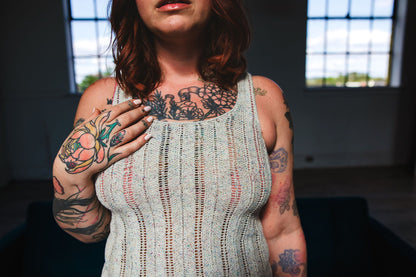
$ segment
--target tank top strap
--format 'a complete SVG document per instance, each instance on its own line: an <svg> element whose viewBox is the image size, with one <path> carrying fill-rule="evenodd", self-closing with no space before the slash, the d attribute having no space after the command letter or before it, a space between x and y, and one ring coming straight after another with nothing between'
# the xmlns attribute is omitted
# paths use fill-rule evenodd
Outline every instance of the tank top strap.
<svg viewBox="0 0 416 277"><path fill-rule="evenodd" d="M118 84L117 83L113 97L113 106L124 102L128 100L132 99L132 97L128 95L122 90Z"/></svg>
<svg viewBox="0 0 416 277"><path fill-rule="evenodd" d="M238 82L238 104L242 106L243 110L248 111L255 115L256 118L257 113L255 99L254 89L252 81L252 76L250 73L246 73L246 76Z"/></svg>

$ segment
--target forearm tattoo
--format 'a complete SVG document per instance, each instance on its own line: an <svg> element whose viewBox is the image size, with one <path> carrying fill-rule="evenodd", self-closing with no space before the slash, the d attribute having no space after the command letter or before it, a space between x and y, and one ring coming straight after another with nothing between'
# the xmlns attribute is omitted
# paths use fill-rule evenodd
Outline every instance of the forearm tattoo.
<svg viewBox="0 0 416 277"><path fill-rule="evenodd" d="M195 86L188 87L181 89L177 92L177 96L173 94L164 94L160 91L156 90L155 94L148 99L144 101L143 105L152 107L150 114L159 120L203 120L216 117L225 113L232 109L234 107L237 97L237 92L232 90L223 89L217 86L215 83L205 82L203 87Z"/></svg>
<svg viewBox="0 0 416 277"><path fill-rule="evenodd" d="M80 125L84 122L85 122L85 119L83 118L79 118L74 125L74 128L78 127Z"/></svg>
<svg viewBox="0 0 416 277"><path fill-rule="evenodd" d="M270 162L270 166L273 173L281 173L285 171L287 167L288 163L288 153L283 147L272 152L269 157Z"/></svg>
<svg viewBox="0 0 416 277"><path fill-rule="evenodd" d="M101 240L107 236L109 232L108 222L104 227L106 221L107 213L103 206L99 203L98 199L95 195L88 198L83 198L80 196L83 190L78 188L78 192L75 193L66 198L58 198L56 195L61 193L57 192L53 200L53 215L57 222L61 223L63 229L69 232L77 234L87 235L91 236L94 240ZM97 214L91 219L88 214L93 212ZM55 183L54 186L56 189Z"/></svg>
<svg viewBox="0 0 416 277"><path fill-rule="evenodd" d="M111 111L110 111L102 116L100 116L75 129L70 137L64 142L58 155L60 159L66 166L65 170L69 173L74 174L82 172L89 168L94 163L101 163L104 159L106 155L106 151L108 151L107 157L109 162L110 160L120 153L109 155L110 148L108 144L110 139L110 135L116 126L121 126L117 119L112 124L107 124Z"/></svg>

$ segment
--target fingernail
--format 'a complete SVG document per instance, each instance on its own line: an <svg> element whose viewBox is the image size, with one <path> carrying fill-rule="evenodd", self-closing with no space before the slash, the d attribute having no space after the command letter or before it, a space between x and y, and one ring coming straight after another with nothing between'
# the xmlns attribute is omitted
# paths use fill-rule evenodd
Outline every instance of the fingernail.
<svg viewBox="0 0 416 277"><path fill-rule="evenodd" d="M94 113L96 109L95 106L92 111L92 113Z"/></svg>
<svg viewBox="0 0 416 277"><path fill-rule="evenodd" d="M150 106L146 106L145 108L144 106L144 111L148 112L152 109L151 108Z"/></svg>
<svg viewBox="0 0 416 277"><path fill-rule="evenodd" d="M135 99L137 100L133 100L133 102L136 106L137 105L141 104L141 100L139 99Z"/></svg>
<svg viewBox="0 0 416 277"><path fill-rule="evenodd" d="M152 135L151 134L147 134L144 138L146 141L150 140L151 137L152 139Z"/></svg>
<svg viewBox="0 0 416 277"><path fill-rule="evenodd" d="M153 121L153 117L149 117L145 120L150 123Z"/></svg>

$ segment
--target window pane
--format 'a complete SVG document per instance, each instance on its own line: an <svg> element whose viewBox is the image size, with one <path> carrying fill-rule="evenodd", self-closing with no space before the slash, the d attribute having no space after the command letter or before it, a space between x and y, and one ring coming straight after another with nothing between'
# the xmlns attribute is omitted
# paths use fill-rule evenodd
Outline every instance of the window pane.
<svg viewBox="0 0 416 277"><path fill-rule="evenodd" d="M386 53L390 51L391 36L392 28L392 21L390 20L374 20L373 23L373 29L371 37L372 48L371 51L378 52L386 52Z"/></svg>
<svg viewBox="0 0 416 277"><path fill-rule="evenodd" d="M98 80L98 60L95 58L76 58L75 60L74 58L76 77L76 84L77 82L78 91L83 91L96 80Z"/></svg>
<svg viewBox="0 0 416 277"><path fill-rule="evenodd" d="M326 80L326 85L329 86L344 86L344 80L345 72L346 64L345 66L346 60L346 56L344 55L327 55L326 60L326 72L325 76Z"/></svg>
<svg viewBox="0 0 416 277"><path fill-rule="evenodd" d="M347 27L348 21L346 20L330 20L329 22L328 20L327 41L327 51L330 52L346 52L347 50L347 36L348 38Z"/></svg>
<svg viewBox="0 0 416 277"><path fill-rule="evenodd" d="M325 21L323 20L310 20L309 22L308 20L307 47L307 53L322 53L324 50L324 45L325 25Z"/></svg>
<svg viewBox="0 0 416 277"><path fill-rule="evenodd" d="M357 87L366 86L367 77L368 59L368 55L350 55L348 61L348 81L346 85L350 87Z"/></svg>
<svg viewBox="0 0 416 277"><path fill-rule="evenodd" d="M93 0L71 0L71 13L73 18L93 18L95 17L95 13L94 9Z"/></svg>
<svg viewBox="0 0 416 277"><path fill-rule="evenodd" d="M370 70L369 74L370 78L369 86L385 86L388 84L389 60L389 55L385 54L387 55L372 55L370 61Z"/></svg>
<svg viewBox="0 0 416 277"><path fill-rule="evenodd" d="M370 20L353 20L351 21L350 22L350 30L349 51L352 52L365 52L369 51L370 26Z"/></svg>
<svg viewBox="0 0 416 277"><path fill-rule="evenodd" d="M350 15L353 17L365 16L367 17L371 16L371 0L351 0L351 8Z"/></svg>
<svg viewBox="0 0 416 277"><path fill-rule="evenodd" d="M97 46L95 34L96 34L96 25L94 21L72 21L72 34L73 52L74 56L78 56L95 55L97 54Z"/></svg>
<svg viewBox="0 0 416 277"><path fill-rule="evenodd" d="M326 15L326 0L309 0L308 3L308 17L322 17Z"/></svg>
<svg viewBox="0 0 416 277"><path fill-rule="evenodd" d="M109 4L109 0L96 0L97 10L97 17L100 18L108 18L107 9Z"/></svg>
<svg viewBox="0 0 416 277"><path fill-rule="evenodd" d="M106 56L104 57L99 59L99 67L101 71L103 77L107 77L113 75L114 69L115 67L112 56Z"/></svg>
<svg viewBox="0 0 416 277"><path fill-rule="evenodd" d="M394 0L375 0L374 12L374 16L386 16L391 17L393 14L394 4Z"/></svg>
<svg viewBox="0 0 416 277"><path fill-rule="evenodd" d="M306 64L306 78L307 86L321 86L323 85L322 81L323 73L323 66L324 56L322 55L307 55Z"/></svg>
<svg viewBox="0 0 416 277"><path fill-rule="evenodd" d="M347 15L348 11L348 4L349 0L329 0L328 12L328 16L334 16L338 17L340 16L344 17Z"/></svg>
<svg viewBox="0 0 416 277"><path fill-rule="evenodd" d="M110 39L111 41L111 29L110 25L108 21L99 21L98 24L99 38L98 42L99 46L99 53L100 55L104 55L111 54Z"/></svg>

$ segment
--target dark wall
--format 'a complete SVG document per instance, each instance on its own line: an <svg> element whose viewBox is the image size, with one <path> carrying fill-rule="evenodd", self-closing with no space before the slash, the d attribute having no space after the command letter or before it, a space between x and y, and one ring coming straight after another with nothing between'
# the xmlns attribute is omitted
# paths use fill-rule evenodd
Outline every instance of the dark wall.
<svg viewBox="0 0 416 277"><path fill-rule="evenodd" d="M409 20L414 23L407 29L403 77L403 89L383 89L347 91L309 91L304 88L307 0L285 1L256 0L247 2L254 31L254 39L248 55L250 73L264 75L276 81L284 89L293 114L295 125L295 164L296 168L309 167L392 165L409 163L413 159L415 135L415 110L413 72L415 58L414 27L415 1L409 1ZM0 185L10 179L50 179L52 162L63 140L69 132L79 97L70 95L68 52L63 4L65 0L52 0L36 1L22 0L6 2L0 12L3 36L0 46L2 62L0 66L0 108L0 174L7 177L0 181ZM306 162L306 157L312 157L314 162Z"/></svg>
<svg viewBox="0 0 416 277"><path fill-rule="evenodd" d="M15 179L42 179L49 178L51 174L51 164L60 144L70 130L78 98L69 95L69 86L68 57L63 6L63 1L51 0L35 1L23 0L21 1L6 1L1 10L1 22L3 38L0 47L1 58L0 73L1 102L2 110L0 119L3 126L1 134L3 151L0 157L2 169L8 168L9 177Z"/></svg>

